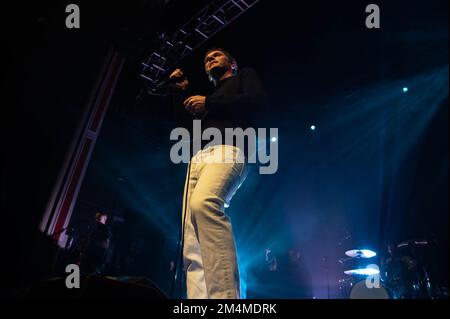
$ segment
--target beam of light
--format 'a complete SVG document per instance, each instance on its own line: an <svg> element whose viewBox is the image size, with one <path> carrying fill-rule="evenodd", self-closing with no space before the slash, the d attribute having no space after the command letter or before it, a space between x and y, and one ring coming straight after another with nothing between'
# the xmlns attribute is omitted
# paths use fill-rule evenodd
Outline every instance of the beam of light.
<svg viewBox="0 0 450 319"><path fill-rule="evenodd" d="M440 103L448 94L448 66L440 70L435 70L408 80L409 93L405 95L400 89L402 84L389 82L382 85L357 91L352 96L341 99L335 97L337 113L331 114L329 123L321 127L321 134L325 134L332 142L332 152L329 161L341 161L353 156L371 156L366 150L387 126L398 129L385 132L384 139L391 139L397 130L404 130L406 135L397 151L404 157L410 148L423 133L438 108ZM252 267L264 261L264 247L283 246L283 230L277 228L277 224L287 221L275 218L288 209L297 210L302 213L302 222L313 227L302 226L298 236L304 238L313 233L320 227L320 218L316 224L305 222L303 207L280 207L286 200L286 192L293 189L292 182L294 175L290 170L285 179L278 180L276 184L268 182L268 178L257 174L249 176L233 200L233 204L227 212L234 216L233 224L238 250L239 267L242 275L242 287L245 292ZM150 172L156 168L146 166L145 161L149 163L156 162L153 150L154 145L144 145L141 150L137 149L135 154L126 154L126 160L138 164L130 168L134 173L133 178L127 178L127 185L119 194L124 206L145 215L153 224L167 236L179 233L179 227L172 216L168 216L168 212L179 206L181 214L182 189L173 190L173 195L167 194L165 187L157 187L162 181L148 180L148 176L136 172ZM110 174L107 166L119 171L123 170L124 160L120 161L112 156L105 159L105 174ZM283 286L261 284L259 288L272 291L274 296L283 290ZM167 170L167 176L171 175L169 166L160 168ZM302 179L309 172L304 169ZM184 180L185 174L176 175ZM315 125L311 125L310 130L316 130ZM293 149L293 154L298 156L298 151ZM251 200L239 201L239 197ZM291 225L295 225L295 221L288 221ZM146 159L137 160L138 156ZM115 147L111 146L112 154ZM268 184L271 186L257 187Z"/></svg>
<svg viewBox="0 0 450 319"><path fill-rule="evenodd" d="M405 96L403 92L395 89L398 84L388 82L378 86L357 91L351 95L336 102L335 108L339 114L329 114L327 129L321 131L326 138L335 139L330 161L344 160L352 154L361 154L372 155L367 153L367 148L382 134L385 141L393 139L401 132L402 136L402 142L397 151L400 160L405 157L413 145L417 143L441 105L442 101L448 96L448 65L414 77L408 80L409 86L409 94ZM339 139L335 138L337 132L345 132L340 134ZM417 88L410 92L411 87Z"/></svg>
<svg viewBox="0 0 450 319"><path fill-rule="evenodd" d="M160 166L165 161L159 160L154 151L155 145L133 127L127 125L124 129L127 133L127 144L125 150L117 147L117 141L113 140L108 142L112 145L106 143L102 146L108 149L104 150L112 155L102 159L102 163L96 167L97 173L102 175L105 182L110 178L111 172L120 172L120 175L127 176L126 182L114 188L117 198L111 198L111 203L114 202L120 203L120 207L130 212L130 210L144 217L163 234L169 238L179 233L179 226L173 215L167 212L176 211L183 195L175 192L169 194L162 185L164 181L158 181L151 178L152 166L159 165L158 169L167 170L167 176L170 176L170 163ZM121 119L119 127L129 123ZM168 199L171 196L180 200L180 201ZM115 126L112 125L110 129L114 130ZM162 201L161 198L167 199Z"/></svg>
<svg viewBox="0 0 450 319"><path fill-rule="evenodd" d="M448 95L448 65L408 79L409 92L405 95L400 88L404 86L398 81L386 81L382 84L358 90L350 96L342 97L332 97L333 103L329 108L330 112L325 113L320 122L327 121L327 125L321 128L321 135L330 142L322 152L329 155L326 159L326 163L352 163L350 168L358 172L358 166L363 161L359 158L373 159L380 147L380 140L386 144L401 132L403 139L396 150L399 162L406 159L413 146L417 144L444 100ZM237 234L238 250L244 258L239 261L240 270L247 271L262 258L262 250L266 244L281 244L283 233L276 228L274 219L281 211L292 210L296 213L286 222L290 225L298 225L297 236L304 243L318 231L320 222L314 223L307 213L308 207L289 205L280 206L280 203L285 203L296 176L295 169L288 170L287 176L276 183L278 192L255 187L263 183L261 176L254 176L244 184L245 191L239 194L244 197L262 199L251 201L251 205L235 206L237 218L234 225ZM307 166L308 161L295 160L295 166L303 165L299 181L308 179L308 172L315 170ZM298 203L308 201L306 184L304 184L305 195L301 193L294 195ZM354 217L352 223L365 222L364 213ZM290 153L295 159L299 151L294 149ZM283 288L273 286L274 294ZM319 210L320 205L311 207L313 212ZM332 214L341 213L332 211L327 213L327 218ZM253 217L249 218L247 212L250 208ZM352 192L344 188L339 192ZM373 270L363 270L363 272L373 272ZM321 195L314 195L316 199Z"/></svg>

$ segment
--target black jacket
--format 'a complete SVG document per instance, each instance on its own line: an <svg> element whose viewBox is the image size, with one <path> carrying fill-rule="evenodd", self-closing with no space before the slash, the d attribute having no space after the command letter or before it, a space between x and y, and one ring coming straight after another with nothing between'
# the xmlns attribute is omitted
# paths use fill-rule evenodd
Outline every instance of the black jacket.
<svg viewBox="0 0 450 319"><path fill-rule="evenodd" d="M206 96L205 106L206 112L202 117L193 117L184 107L182 103L185 98L194 95L202 95L190 89L183 91L178 91L174 94L173 105L178 124L190 130L192 138L192 119L201 119L202 131L211 127L218 128L221 132L223 140L221 144L225 144L225 128L235 128L239 127L243 129L250 127L257 129L260 124L259 120L266 110L267 106L266 100L267 96L261 80L253 69L249 68L243 68L236 76L230 77L223 80L218 83L213 93ZM202 147L206 145L210 141L202 141Z"/></svg>

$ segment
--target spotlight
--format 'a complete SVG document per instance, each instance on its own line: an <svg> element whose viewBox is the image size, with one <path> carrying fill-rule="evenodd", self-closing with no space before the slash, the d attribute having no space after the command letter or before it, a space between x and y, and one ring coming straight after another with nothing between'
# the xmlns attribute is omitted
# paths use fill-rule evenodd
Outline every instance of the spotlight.
<svg viewBox="0 0 450 319"><path fill-rule="evenodd" d="M403 87L403 89L402 89L404 93L408 92L409 88L408 90L408 87Z"/></svg>
<svg viewBox="0 0 450 319"><path fill-rule="evenodd" d="M310 128L313 132L316 128L316 126L315 125L311 125Z"/></svg>
<svg viewBox="0 0 450 319"><path fill-rule="evenodd" d="M277 138L276 137L272 137L271 140L271 142L276 142L277 140Z"/></svg>

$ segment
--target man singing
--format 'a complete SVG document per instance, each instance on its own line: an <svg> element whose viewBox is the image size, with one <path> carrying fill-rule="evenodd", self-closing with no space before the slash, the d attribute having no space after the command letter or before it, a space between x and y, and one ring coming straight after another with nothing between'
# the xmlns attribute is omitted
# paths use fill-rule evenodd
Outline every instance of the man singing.
<svg viewBox="0 0 450 319"><path fill-rule="evenodd" d="M225 128L239 128L245 129L250 126L266 96L261 82L255 72L249 68L244 68L238 72L236 60L225 49L215 48L207 52L204 59L204 66L206 73L215 86L214 92L209 95L192 95L189 81L179 68L170 75L179 103L175 103L176 111L181 116L189 115L191 123L193 119L200 119L202 130L209 128L217 128L222 134L222 142L213 144L207 141L201 141L202 148L191 159L186 178L183 205L184 244L183 249L183 268L186 274L187 298L192 299L240 299L240 289L239 274L236 250L230 217L224 212L231 199L247 176L246 150L237 147L225 139Z"/></svg>

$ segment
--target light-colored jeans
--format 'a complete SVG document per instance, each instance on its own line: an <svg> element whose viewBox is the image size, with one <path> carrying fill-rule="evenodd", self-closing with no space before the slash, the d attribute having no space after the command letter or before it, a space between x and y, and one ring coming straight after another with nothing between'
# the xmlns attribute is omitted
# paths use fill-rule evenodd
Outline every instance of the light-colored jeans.
<svg viewBox="0 0 450 319"><path fill-rule="evenodd" d="M186 277L187 295L188 299L240 299L240 289L239 274L236 250L230 219L225 213L225 209L229 204L234 194L246 178L247 170L243 151L233 146L223 145L217 145L198 152L191 160L189 178L186 179L183 201L183 214L187 204L184 233L183 264ZM186 201L186 191L188 192Z"/></svg>

